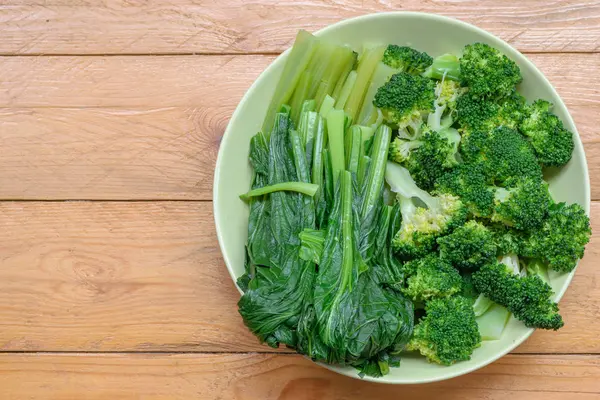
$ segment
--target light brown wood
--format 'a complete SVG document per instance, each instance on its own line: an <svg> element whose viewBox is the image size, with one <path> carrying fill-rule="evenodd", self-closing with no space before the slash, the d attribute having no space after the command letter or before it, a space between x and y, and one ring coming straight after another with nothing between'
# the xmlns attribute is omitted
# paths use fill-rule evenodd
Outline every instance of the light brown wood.
<svg viewBox="0 0 600 400"><path fill-rule="evenodd" d="M215 236L211 202L0 202L0 305L0 351L274 351L269 347L260 345L245 327L237 311L238 294L224 266ZM538 332L516 351L539 353L589 353L600 352L597 334L600 330L600 271L595 267L600 251L600 233L593 239L570 287L560 305L566 322L566 327L557 332ZM600 203L593 203L594 232L600 232Z"/></svg>
<svg viewBox="0 0 600 400"><path fill-rule="evenodd" d="M511 355L469 375L430 385L400 387L362 382L334 374L285 349L275 350L260 344L244 326L235 306L240 296L227 273L216 240L211 203L188 200L211 200L214 164L224 130L235 107L248 87L280 52L291 45L298 28L314 31L343 19L374 12L407 10L442 13L477 25L508 41L532 60L557 88L574 118L586 149L592 184L592 198L600 200L600 77L600 3L592 0L454 0L450 1L326 0L168 0L127 1L55 0L32 1L6 0L0 4L0 399L153 399L390 399L591 400L600 398L600 270L600 202L592 204L593 237L575 277L560 305L567 326L557 332L538 331ZM66 202L4 201L6 200L120 200L116 202Z"/></svg>
<svg viewBox="0 0 600 400"><path fill-rule="evenodd" d="M252 83L275 57L271 55L222 55L216 56L108 56L18 57L0 57L0 73L4 89L0 93L0 107L101 107L140 108L189 107L216 108L235 106ZM596 89L600 84L600 77L596 72L600 67L600 54L561 53L557 54L529 54L528 56L556 87L559 93L568 106L598 107L600 94Z"/></svg>
<svg viewBox="0 0 600 400"><path fill-rule="evenodd" d="M0 159L0 199L211 199L213 174L219 143L230 115L230 106L220 108L172 107L149 109L88 108L0 108L0 140L2 151Z"/></svg>
<svg viewBox="0 0 600 400"><path fill-rule="evenodd" d="M186 351L251 351L264 349L244 327L236 306L239 296L223 264L215 237L211 203L162 202L115 203L91 202L0 202L0 305L0 351L14 350L31 351Z"/></svg>
<svg viewBox="0 0 600 400"><path fill-rule="evenodd" d="M600 47L600 9L596 1L586 0L540 2L536 0L465 0L442 2L365 0L327 1L310 0L301 2L291 1L263 0L249 3L241 0L223 0L219 1L195 0L128 2L106 2L52 0L30 4L12 0L3 2L0 11L0 54L63 54L226 53L279 52L290 44L298 29L303 28L314 31L340 20L370 13L389 11L419 11L444 14L472 23L497 35L523 51L597 51Z"/></svg>
<svg viewBox="0 0 600 400"><path fill-rule="evenodd" d="M295 399L320 400L357 399L404 399L419 400L443 398L449 400L479 399L498 400L508 398L518 400L591 400L600 397L600 356L507 356L493 364L468 375L442 382L424 385L385 385L361 381L335 374L297 355L218 354L190 355L146 354L135 355L87 354L60 355L46 354L1 354L0 359L0 397L8 399L112 399L116 400L129 399L235 399L288 400Z"/></svg>
<svg viewBox="0 0 600 400"><path fill-rule="evenodd" d="M0 199L212 199L213 168L220 141L230 116L243 94L264 68L273 60L273 56L131 57L0 57L0 72L5 90L0 90L0 124L0 143L2 150L0 161ZM600 199L600 185L596 183L600 176L600 95L595 88L600 86L600 54L535 54L529 56L556 86L570 110L586 147L594 199Z"/></svg>

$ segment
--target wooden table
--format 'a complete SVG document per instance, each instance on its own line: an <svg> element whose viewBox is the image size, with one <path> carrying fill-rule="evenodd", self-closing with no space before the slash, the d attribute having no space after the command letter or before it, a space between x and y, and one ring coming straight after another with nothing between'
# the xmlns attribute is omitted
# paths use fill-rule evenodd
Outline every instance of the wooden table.
<svg viewBox="0 0 600 400"><path fill-rule="evenodd" d="M402 9L444 13L488 29L528 55L557 88L574 117L585 145L593 187L592 199L600 201L600 3L589 0L473 0L435 1L331 0L327 1L239 0L102 1L70 0L0 1L0 336L0 399L416 399L600 399L600 251L600 238L595 234L561 306L567 326L557 333L538 332L509 356L468 376L426 386L391 386L366 383L336 375L293 354L259 345L243 324L235 307L239 296L226 272L215 237L211 199L213 168L221 137L231 114L246 89L277 54L290 45L298 28L315 30L336 21L361 14ZM593 231L600 232L600 203L592 202Z"/></svg>

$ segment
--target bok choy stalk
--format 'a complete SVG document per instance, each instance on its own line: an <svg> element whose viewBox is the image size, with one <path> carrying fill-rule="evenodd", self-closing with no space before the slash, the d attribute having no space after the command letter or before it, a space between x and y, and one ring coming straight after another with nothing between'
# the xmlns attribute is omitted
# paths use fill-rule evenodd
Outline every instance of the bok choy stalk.
<svg viewBox="0 0 600 400"><path fill-rule="evenodd" d="M300 241L298 234L305 228L315 228L315 208L313 199L303 194L287 191L277 191L266 195L250 198L250 214L248 232L246 274L240 280L240 287L246 290L238 303L240 313L249 329L263 342L276 348L280 343L295 347L297 324L306 302L310 300L315 276L314 262L302 260L298 252ZM254 190L266 185L275 185L287 182L309 184L309 170L303 146L297 132L292 129L288 111L276 114L274 127L269 138L260 133L251 141L251 161L255 174L253 186Z"/></svg>
<svg viewBox="0 0 600 400"><path fill-rule="evenodd" d="M345 365L353 365L362 372L374 376L379 376L387 372L390 363L394 364L395 357L404 347L412 334L413 318L412 303L399 294L381 286L373 277L358 250L356 239L357 233L360 229L360 223L353 209L354 186L351 173L343 170L338 181L335 200L324 242L324 249L315 283L314 296L314 318L317 324L308 337L302 337L300 341L311 344L309 356L318 360ZM327 348L326 354L321 353Z"/></svg>
<svg viewBox="0 0 600 400"><path fill-rule="evenodd" d="M269 132L275 119L275 115L282 105L287 104L291 106L290 114L294 125L298 126L304 100L314 99L317 110L321 108L324 99L331 95L338 86L338 81L346 78L345 73L352 68L356 60L356 54L349 48L324 41L301 29L298 34L291 50L287 57L281 74L270 102L262 128L262 132Z"/></svg>

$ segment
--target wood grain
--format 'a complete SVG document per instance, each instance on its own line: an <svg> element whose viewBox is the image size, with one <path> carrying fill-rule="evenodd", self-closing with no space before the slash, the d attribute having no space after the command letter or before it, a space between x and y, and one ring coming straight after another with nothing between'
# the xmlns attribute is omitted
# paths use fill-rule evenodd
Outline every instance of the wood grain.
<svg viewBox="0 0 600 400"><path fill-rule="evenodd" d="M2 150L0 161L0 199L211 199L213 168L220 141L230 116L243 94L264 68L273 60L273 56L238 56L166 57L115 56L111 57L0 57L0 75L4 81L0 93L0 143ZM555 85L572 113L586 148L593 186L592 198L600 200L600 135L597 128L600 124L600 78L596 72L600 67L600 54L535 54L529 56Z"/></svg>
<svg viewBox="0 0 600 400"><path fill-rule="evenodd" d="M0 198L13 199L211 199L213 171L220 140L230 114L228 108L168 107L152 109L84 108L0 108L0 142L2 149L0 160Z"/></svg>
<svg viewBox="0 0 600 400"><path fill-rule="evenodd" d="M87 354L60 355L46 354L1 354L0 359L0 395L7 399L148 399L228 399L295 400L390 399L405 398L413 400L438 399L456 400L473 399L499 400L508 398L518 400L554 400L563 399L586 400L597 399L600 394L600 356L507 356L492 364L468 375L442 382L425 385L384 385L362 381L335 374L299 356L291 355L222 354L186 355L150 354L129 355Z"/></svg>
<svg viewBox="0 0 600 400"><path fill-rule="evenodd" d="M109 2L52 0L27 4L20 1L3 1L0 10L0 54L100 54L244 53L279 52L289 46L298 29L303 28L314 31L340 20L370 13L389 11L419 11L444 14L475 24L508 41L522 51L537 52L579 51L584 52L597 51L600 47L600 7L596 1L588 0L551 1L541 2L534 0L484 0L432 1L408 0L402 1L368 0L317 0L297 1L264 0L249 2L241 0L191 0L128 2Z"/></svg>
<svg viewBox="0 0 600 400"><path fill-rule="evenodd" d="M224 266L215 236L210 202L0 202L0 323L0 351L223 351L227 352L274 351L268 347L260 345L244 326L237 312L238 294ZM600 252L600 203L594 203L592 210L595 235L571 285L560 305L567 325L558 332L537 332L517 351L523 353L598 353L600 349L597 333L600 329L600 270L595 268Z"/></svg>

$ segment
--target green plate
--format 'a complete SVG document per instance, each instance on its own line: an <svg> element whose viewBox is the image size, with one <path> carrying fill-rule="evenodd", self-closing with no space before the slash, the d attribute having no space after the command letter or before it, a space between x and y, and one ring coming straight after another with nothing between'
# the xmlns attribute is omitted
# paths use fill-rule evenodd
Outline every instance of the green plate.
<svg viewBox="0 0 600 400"><path fill-rule="evenodd" d="M537 68L523 55L503 41L489 33L469 24L449 18L431 14L404 12L395 12L368 15L340 22L319 31L316 35L341 44L348 44L359 50L365 43L409 45L435 56L448 52L459 54L465 45L476 42L484 42L501 50L519 64L524 78L519 90L530 101L540 98L547 99L555 104L554 111L563 121L566 127L575 133L575 147L572 159L567 166L548 175L551 192L556 200L581 204L589 215L590 201L590 187L586 160L582 144L568 110L551 84ZM236 109L226 130L220 147L215 170L213 199L215 220L219 244L228 270L234 282L244 271L244 246L247 236L248 206L237 197L249 189L251 181L251 170L248 160L250 138L259 131L271 96L283 67L289 49L281 55L264 71L247 92ZM424 383L447 379L465 374L491 363L509 352L525 341L533 331L511 317L501 340L484 342L474 353L471 360L446 367L430 364L424 358L414 355L403 357L400 368L393 368L387 376L380 378L363 378L374 382L404 384ZM563 296L575 272L568 274L552 276L552 284L557 301ZM325 366L329 369L348 376L359 378L354 368Z"/></svg>

